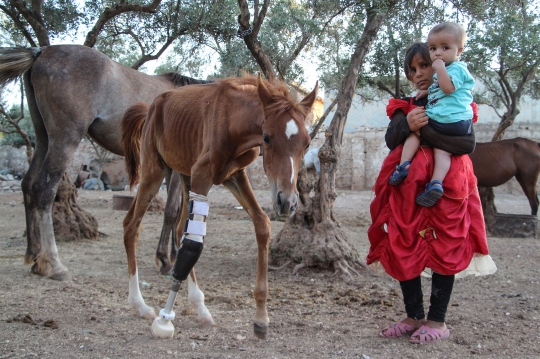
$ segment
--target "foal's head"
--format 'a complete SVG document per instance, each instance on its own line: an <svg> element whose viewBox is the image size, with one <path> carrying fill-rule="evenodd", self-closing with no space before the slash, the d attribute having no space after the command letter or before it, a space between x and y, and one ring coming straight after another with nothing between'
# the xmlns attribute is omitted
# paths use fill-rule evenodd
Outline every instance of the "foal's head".
<svg viewBox="0 0 540 359"><path fill-rule="evenodd" d="M258 93L264 107L265 119L262 127L263 131L263 161L264 169L271 186L273 206L277 214L282 216L294 213L297 207L298 193L296 186L297 178L305 148L310 144L310 137L305 127L305 120L316 98L318 86L299 103L295 103L288 98L288 92L285 84L270 84L266 85L259 74L258 85Z"/></svg>

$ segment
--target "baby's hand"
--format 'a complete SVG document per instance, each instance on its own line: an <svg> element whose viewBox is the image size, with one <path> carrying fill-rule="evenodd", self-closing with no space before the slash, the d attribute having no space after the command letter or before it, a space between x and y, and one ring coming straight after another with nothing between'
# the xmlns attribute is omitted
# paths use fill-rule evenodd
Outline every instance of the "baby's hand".
<svg viewBox="0 0 540 359"><path fill-rule="evenodd" d="M418 90L416 94L416 100L417 100L427 97L428 93L428 90Z"/></svg>
<svg viewBox="0 0 540 359"><path fill-rule="evenodd" d="M438 58L433 61L432 66L435 71L438 71L445 68L445 64L443 60Z"/></svg>

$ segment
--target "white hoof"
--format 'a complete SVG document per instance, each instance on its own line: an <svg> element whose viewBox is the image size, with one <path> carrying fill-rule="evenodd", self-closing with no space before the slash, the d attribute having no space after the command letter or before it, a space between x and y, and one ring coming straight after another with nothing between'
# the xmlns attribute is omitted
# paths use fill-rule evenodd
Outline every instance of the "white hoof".
<svg viewBox="0 0 540 359"><path fill-rule="evenodd" d="M152 334L155 338L162 339L171 339L174 334L174 327L171 321L158 317L153 322L151 326L151 330Z"/></svg>
<svg viewBox="0 0 540 359"><path fill-rule="evenodd" d="M153 320L157 317L154 310L150 308L148 309L150 310L144 313L141 313L141 317L148 320Z"/></svg>
<svg viewBox="0 0 540 359"><path fill-rule="evenodd" d="M198 320L200 325L204 328L209 328L213 326L214 324L213 318L211 316L209 317L199 317Z"/></svg>

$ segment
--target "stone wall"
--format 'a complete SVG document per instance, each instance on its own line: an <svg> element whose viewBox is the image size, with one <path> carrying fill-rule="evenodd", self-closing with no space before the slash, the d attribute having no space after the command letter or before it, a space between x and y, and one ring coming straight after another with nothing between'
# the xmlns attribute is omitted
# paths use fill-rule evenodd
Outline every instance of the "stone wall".
<svg viewBox="0 0 540 359"><path fill-rule="evenodd" d="M10 169L13 174L19 172L26 173L29 167L26 158L26 151L25 147L18 148L18 149L11 146L0 146L0 170L6 169ZM89 141L83 139L76 152L74 153L72 161L67 170L72 179L75 181L80 170L83 165L90 165L93 159L97 157L95 151ZM118 181L127 184L127 175L123 169L123 157L114 155L110 167L115 179L118 178ZM117 165L119 161L121 165Z"/></svg>
<svg viewBox="0 0 540 359"><path fill-rule="evenodd" d="M336 187L340 189L355 190L355 191L371 189L375 182L384 159L388 155L389 151L383 138L387 128L366 128L359 129L355 132L344 133L344 141L336 175ZM540 142L540 124L515 124L505 132L505 138L523 137ZM262 166L262 160L260 156L248 169L247 173L254 188L264 189L269 187ZM478 142L489 142L498 125L494 123L475 125L476 138ZM514 178L504 186L509 193L522 193L521 187ZM310 148L320 147L324 142L324 134L320 133L311 144Z"/></svg>
<svg viewBox="0 0 540 359"><path fill-rule="evenodd" d="M28 164L26 158L26 149L24 146L20 148L15 148L11 146L0 146L0 170L9 169L14 174L20 172L25 174L28 169Z"/></svg>
<svg viewBox="0 0 540 359"><path fill-rule="evenodd" d="M373 128L363 127L354 132L344 133L344 141L337 171L336 185L338 189L357 190L368 190L372 188L378 175L383 160L387 155L389 151L384 142L384 135L387 128ZM0 146L0 170L8 168L15 172L19 171L25 173L28 167L24 148L17 149L7 146ZM83 141L74 156L69 169L70 176L74 179L82 165L88 164L95 157L95 153L88 141ZM523 137L540 142L540 124L521 124L516 124L506 131L505 138ZM247 168L247 173L254 188L259 189L265 189L269 187L262 165L262 157L259 157L254 163ZM497 123L475 124L477 142L489 142L497 127ZM125 183L127 176L122 175L123 161L119 158L114 161L115 172L119 172L116 176ZM506 186L508 193L523 193L517 182L514 178ZM324 134L320 133L311 144L311 148L323 146L324 141Z"/></svg>

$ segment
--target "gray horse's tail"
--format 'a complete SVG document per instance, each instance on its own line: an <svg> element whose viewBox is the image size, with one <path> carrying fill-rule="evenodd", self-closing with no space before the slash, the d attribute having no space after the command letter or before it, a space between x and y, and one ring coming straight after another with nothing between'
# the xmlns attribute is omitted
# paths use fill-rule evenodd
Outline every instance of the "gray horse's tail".
<svg viewBox="0 0 540 359"><path fill-rule="evenodd" d="M32 48L12 47L0 48L0 84L5 84L17 79L30 69L34 62L41 52L41 48L37 47Z"/></svg>

